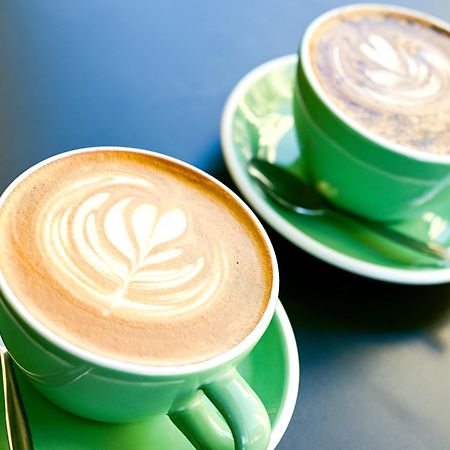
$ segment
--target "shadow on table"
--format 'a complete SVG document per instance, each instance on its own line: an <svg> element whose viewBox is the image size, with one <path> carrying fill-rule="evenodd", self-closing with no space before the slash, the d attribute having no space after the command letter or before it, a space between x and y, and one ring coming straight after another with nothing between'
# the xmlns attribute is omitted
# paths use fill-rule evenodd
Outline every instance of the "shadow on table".
<svg viewBox="0 0 450 450"><path fill-rule="evenodd" d="M445 320L450 315L450 285L418 286L389 283L370 279L347 272L325 263L299 249L269 228L269 234L277 253L281 277L280 295L293 323L306 327L334 329L348 329L374 331L385 331L423 329L429 329Z"/></svg>

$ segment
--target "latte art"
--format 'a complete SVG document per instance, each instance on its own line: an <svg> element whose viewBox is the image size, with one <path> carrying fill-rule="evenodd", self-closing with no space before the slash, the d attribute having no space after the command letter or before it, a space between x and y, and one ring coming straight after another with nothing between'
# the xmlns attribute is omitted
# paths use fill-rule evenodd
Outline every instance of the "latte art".
<svg viewBox="0 0 450 450"><path fill-rule="evenodd" d="M221 248L202 248L202 255L187 256L182 239L189 225L186 213L180 208L166 209L147 202L146 198L155 196L156 187L149 181L118 175L97 175L74 183L50 197L38 220L43 255L47 257L55 277L59 277L62 284L74 290L74 294L85 291L87 298L94 303L101 302L106 316L116 309L138 311L143 314L182 314L202 306L216 290L225 272ZM189 246L195 248L195 242L189 242Z"/></svg>
<svg viewBox="0 0 450 450"><path fill-rule="evenodd" d="M389 111L401 113L407 107L416 108L420 107L422 115L434 113L436 105L443 106L440 100L443 95L445 104L445 93L450 94L450 60L431 46L423 42L418 42L411 39L406 42L397 42L395 36L388 37L373 33L362 37L363 39L356 47L350 45L348 37L332 42L332 59L336 72L337 77L346 81L343 85L343 89L350 95L360 99L368 108L377 109L383 104L383 111ZM359 66L363 66L359 76L355 76L354 69ZM411 47L417 50L411 51Z"/></svg>
<svg viewBox="0 0 450 450"><path fill-rule="evenodd" d="M449 153L450 131L450 36L448 32L406 15L378 10L362 10L333 17L320 25L313 36L311 43L311 59L315 73L326 94L334 104L352 119L369 130L392 141L414 149L438 153Z"/></svg>
<svg viewBox="0 0 450 450"><path fill-rule="evenodd" d="M0 271L17 298L34 317L50 330L70 342L97 354L140 364L173 365L200 362L221 354L237 345L254 329L266 309L272 290L272 261L265 239L254 220L234 196L201 173L158 155L131 151L102 149L65 155L36 169L16 185L0 209Z"/></svg>

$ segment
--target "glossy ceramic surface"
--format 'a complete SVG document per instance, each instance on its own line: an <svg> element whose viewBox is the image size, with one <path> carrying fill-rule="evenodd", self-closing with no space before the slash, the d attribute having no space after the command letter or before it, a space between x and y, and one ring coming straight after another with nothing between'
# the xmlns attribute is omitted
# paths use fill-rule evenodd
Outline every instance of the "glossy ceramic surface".
<svg viewBox="0 0 450 450"><path fill-rule="evenodd" d="M234 180L249 203L259 215L285 237L298 246L321 259L346 270L376 279L402 283L421 284L443 283L450 281L450 268L442 263L393 243L375 234L349 219L332 217L306 217L291 212L269 200L262 191L250 178L246 170L246 163L253 155L285 166L290 170L305 177L304 161L295 134L293 112L294 81L297 64L297 55L290 55L269 62L255 69L240 81L231 94L224 109L222 120L222 148L227 166ZM420 239L438 242L448 247L450 243L450 203L442 202L436 207L425 212L417 219L398 223L391 226Z"/></svg>
<svg viewBox="0 0 450 450"><path fill-rule="evenodd" d="M17 372L21 391L29 418L36 450L71 450L75 449L92 450L104 449L113 450L138 450L156 448L160 450L188 450L193 448L187 440L166 415L136 423L128 424L109 424L86 420L62 410L44 398L18 370ZM238 370L260 397L268 411L272 427L272 433L269 449L274 449L284 433L292 416L298 392L299 374L299 362L295 339L292 329L283 307L279 303L274 318L263 337L252 352L240 363ZM0 427L0 448L7 448L5 429ZM0 423L4 420L3 409L0 413Z"/></svg>

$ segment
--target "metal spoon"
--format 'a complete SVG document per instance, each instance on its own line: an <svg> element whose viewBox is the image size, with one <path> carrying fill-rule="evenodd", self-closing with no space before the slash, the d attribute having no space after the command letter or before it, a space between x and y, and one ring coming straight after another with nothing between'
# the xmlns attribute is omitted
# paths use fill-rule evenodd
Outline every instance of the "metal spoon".
<svg viewBox="0 0 450 450"><path fill-rule="evenodd" d="M2 371L5 417L6 424L7 438L10 450L33 450L32 438L24 407L15 377L12 360L0 336L0 355Z"/></svg>
<svg viewBox="0 0 450 450"><path fill-rule="evenodd" d="M300 179L281 167L264 160L254 158L248 162L247 169L252 178L258 182L268 197L285 208L300 214L312 216L333 215L338 215L350 218L374 232L406 247L444 261L450 262L450 251L438 243L421 241L398 231L386 225L371 221L342 210L332 205L315 190Z"/></svg>

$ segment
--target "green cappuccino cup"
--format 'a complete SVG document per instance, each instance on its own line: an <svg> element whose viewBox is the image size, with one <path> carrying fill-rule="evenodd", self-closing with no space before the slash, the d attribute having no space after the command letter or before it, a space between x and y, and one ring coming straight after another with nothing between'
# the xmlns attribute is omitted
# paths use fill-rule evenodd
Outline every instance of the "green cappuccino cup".
<svg viewBox="0 0 450 450"><path fill-rule="evenodd" d="M295 85L294 108L296 131L302 147L302 161L311 182L329 201L341 208L373 220L388 221L405 220L419 216L450 197L450 26L445 22L408 9L390 6L361 4L342 7L328 12L318 18L307 28L302 41Z"/></svg>
<svg viewBox="0 0 450 450"><path fill-rule="evenodd" d="M260 399L235 368L260 340L273 318L278 299L278 271L274 251L262 226L248 207L229 189L199 169L166 156L138 149L96 147L63 153L33 166L14 181L0 197L0 328L2 337L16 365L42 394L63 409L83 417L104 422L131 422L165 414L197 449L217 449L266 450L271 432L268 414Z"/></svg>

